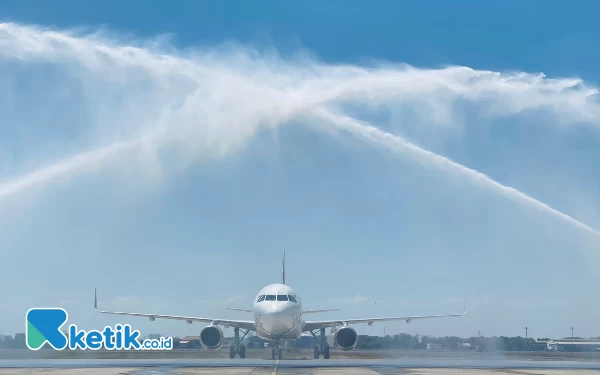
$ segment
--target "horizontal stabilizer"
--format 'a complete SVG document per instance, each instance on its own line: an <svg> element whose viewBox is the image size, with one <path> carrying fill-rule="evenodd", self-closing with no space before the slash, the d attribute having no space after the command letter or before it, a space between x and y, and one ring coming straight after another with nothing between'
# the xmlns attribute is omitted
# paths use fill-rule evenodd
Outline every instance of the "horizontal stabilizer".
<svg viewBox="0 0 600 375"><path fill-rule="evenodd" d="M307 310L302 312L302 314L322 313L325 312L339 311L341 309L324 309L320 310Z"/></svg>

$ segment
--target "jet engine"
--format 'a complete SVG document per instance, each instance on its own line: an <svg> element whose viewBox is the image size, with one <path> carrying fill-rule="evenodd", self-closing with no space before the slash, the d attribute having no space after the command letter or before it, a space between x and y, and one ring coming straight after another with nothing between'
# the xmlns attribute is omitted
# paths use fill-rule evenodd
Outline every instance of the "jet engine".
<svg viewBox="0 0 600 375"><path fill-rule="evenodd" d="M335 332L334 337L334 343L336 347L340 350L345 351L353 350L357 346L358 338L357 332L353 328L347 327L342 327Z"/></svg>
<svg viewBox="0 0 600 375"><path fill-rule="evenodd" d="M223 333L222 329L217 326L209 325L201 331L200 336L200 341L202 346L208 349L218 349L222 346L224 339Z"/></svg>

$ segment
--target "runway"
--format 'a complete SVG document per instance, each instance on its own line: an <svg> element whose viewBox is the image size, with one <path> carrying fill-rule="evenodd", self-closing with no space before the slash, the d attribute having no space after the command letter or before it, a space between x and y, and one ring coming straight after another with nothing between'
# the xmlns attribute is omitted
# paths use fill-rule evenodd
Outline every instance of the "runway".
<svg viewBox="0 0 600 375"><path fill-rule="evenodd" d="M90 369L86 370L76 369L58 369L44 370L43 375L161 375L213 375L217 374L232 375L337 375L424 375L499 375L505 374L516 375L597 375L598 371L590 370L539 370L523 371L499 370L461 369L408 369L378 370L362 368L346 368L342 369L330 368L300 369L280 369L242 367L238 368L227 368L163 369L130 369L126 368L114 369ZM16 372L0 372L2 374L11 375L35 374L39 372L25 372L21 370L13 370Z"/></svg>
<svg viewBox="0 0 600 375"><path fill-rule="evenodd" d="M0 360L0 375L33 374L60 375L157 375L162 374L175 375L216 374L239 375L273 375L277 374L316 375L334 374L351 375L392 375L399 374L446 375L463 374L467 375L490 374L513 374L528 375L549 374L556 375L579 374L600 374L600 361L517 360L503 360L439 359L417 358L415 359L378 359L284 360L276 361L260 359L229 360L219 359L129 359L107 360L73 359Z"/></svg>
<svg viewBox="0 0 600 375"><path fill-rule="evenodd" d="M364 375L396 375L400 374L423 375L453 375L457 374L474 375L484 374L555 375L590 374L600 375L600 356L596 353L513 352L489 352L485 353L452 351L378 351L332 352L332 359L311 359L311 350L285 353L288 357L281 360L269 360L264 350L250 350L246 359L228 359L229 350L217 351L205 351L133 352L83 351L75 353L50 351L40 352L7 350L0 352L0 375L32 374L57 375L197 375L206 374L247 375ZM54 356L78 355L76 357L55 357Z"/></svg>

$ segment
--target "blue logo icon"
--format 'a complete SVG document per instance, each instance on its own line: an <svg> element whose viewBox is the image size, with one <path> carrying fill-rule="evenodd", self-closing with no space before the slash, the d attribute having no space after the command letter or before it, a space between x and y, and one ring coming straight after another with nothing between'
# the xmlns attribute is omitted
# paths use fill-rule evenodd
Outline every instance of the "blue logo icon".
<svg viewBox="0 0 600 375"><path fill-rule="evenodd" d="M68 318L66 310L59 308L31 308L26 315L26 345L31 350L39 350L47 343L56 350L62 350L68 347L72 350L83 349L98 350L104 348L110 350L171 350L173 346L173 337L164 338L140 340L140 331L132 329L129 324L118 324L114 327L107 326L102 331L94 330L87 331L78 329L75 324L69 325L68 334L62 333L61 328L66 322Z"/></svg>
<svg viewBox="0 0 600 375"><path fill-rule="evenodd" d="M59 308L31 308L26 315L26 344L29 349L34 350L38 350L47 343L57 350L61 350L67 347L68 343L68 339L60 329L64 325L68 318L66 310Z"/></svg>

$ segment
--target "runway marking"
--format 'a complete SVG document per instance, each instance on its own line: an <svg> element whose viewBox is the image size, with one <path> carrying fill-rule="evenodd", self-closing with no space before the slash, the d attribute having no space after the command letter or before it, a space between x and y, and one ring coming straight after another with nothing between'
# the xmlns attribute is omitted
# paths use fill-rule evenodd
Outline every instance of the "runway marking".
<svg viewBox="0 0 600 375"><path fill-rule="evenodd" d="M277 371L277 367L279 362L279 358L278 360L277 358L275 366L271 374L272 375L276 375Z"/></svg>

